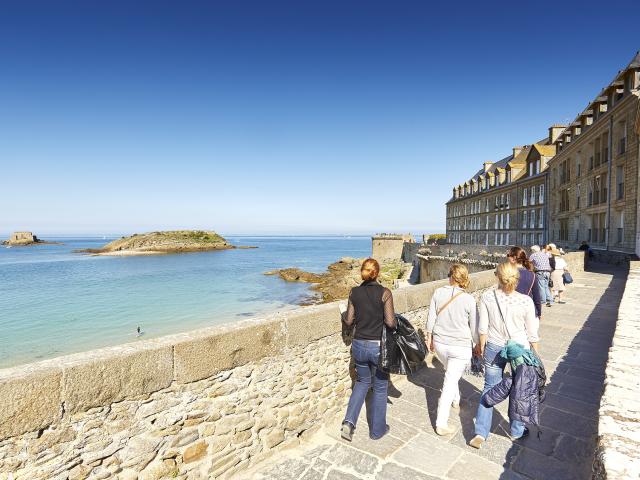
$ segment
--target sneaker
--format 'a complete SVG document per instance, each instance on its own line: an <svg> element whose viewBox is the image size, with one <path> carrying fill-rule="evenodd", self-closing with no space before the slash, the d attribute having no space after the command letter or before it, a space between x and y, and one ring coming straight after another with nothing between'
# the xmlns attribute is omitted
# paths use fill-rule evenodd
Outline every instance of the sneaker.
<svg viewBox="0 0 640 480"><path fill-rule="evenodd" d="M485 440L484 438L479 435L476 435L469 443L470 446L476 449L480 449Z"/></svg>
<svg viewBox="0 0 640 480"><path fill-rule="evenodd" d="M341 427L341 438L342 438L350 442L352 441L354 430L355 428L348 422L344 422Z"/></svg>
<svg viewBox="0 0 640 480"><path fill-rule="evenodd" d="M553 305L549 302L547 302L546 305L547 307L551 307Z"/></svg>
<svg viewBox="0 0 640 480"><path fill-rule="evenodd" d="M510 437L512 441L524 439L524 438L528 437L530 432L528 428L526 427L525 427L522 435L521 436L516 438L511 436Z"/></svg>
<svg viewBox="0 0 640 480"><path fill-rule="evenodd" d="M438 435L443 436L451 435L455 433L456 431L454 428L447 426L443 427L436 427L435 431Z"/></svg>
<svg viewBox="0 0 640 480"><path fill-rule="evenodd" d="M561 304L565 304L568 303L564 300L558 300L558 301L557 303Z"/></svg>

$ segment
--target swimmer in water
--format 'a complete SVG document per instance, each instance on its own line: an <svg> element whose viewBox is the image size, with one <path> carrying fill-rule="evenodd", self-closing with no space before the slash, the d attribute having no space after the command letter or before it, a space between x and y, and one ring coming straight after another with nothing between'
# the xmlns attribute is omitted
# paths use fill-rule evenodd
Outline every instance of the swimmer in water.
<svg viewBox="0 0 640 480"><path fill-rule="evenodd" d="M137 328L137 335L140 336L141 334L141 329L139 325Z"/></svg>

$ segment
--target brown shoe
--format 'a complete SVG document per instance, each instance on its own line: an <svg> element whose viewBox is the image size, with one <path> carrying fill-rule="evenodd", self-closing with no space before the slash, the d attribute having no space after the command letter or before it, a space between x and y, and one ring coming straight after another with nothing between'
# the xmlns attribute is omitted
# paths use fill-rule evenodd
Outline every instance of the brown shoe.
<svg viewBox="0 0 640 480"><path fill-rule="evenodd" d="M480 449L485 440L484 438L479 435L476 435L469 443L470 446L477 449Z"/></svg>
<svg viewBox="0 0 640 480"><path fill-rule="evenodd" d="M437 434L441 436L445 436L454 434L456 430L451 427L447 426L445 427L436 427L435 431L436 431Z"/></svg>

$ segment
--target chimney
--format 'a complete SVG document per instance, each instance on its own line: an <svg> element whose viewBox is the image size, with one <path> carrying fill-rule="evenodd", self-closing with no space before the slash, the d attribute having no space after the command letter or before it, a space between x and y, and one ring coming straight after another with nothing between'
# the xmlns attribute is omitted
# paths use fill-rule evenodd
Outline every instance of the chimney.
<svg viewBox="0 0 640 480"><path fill-rule="evenodd" d="M514 158L522 151L524 147L522 146L515 146L517 147L513 147L513 156Z"/></svg>
<svg viewBox="0 0 640 480"><path fill-rule="evenodd" d="M549 143L554 143L557 139L561 133L566 127L566 125L556 124L555 124L550 127L549 128Z"/></svg>
<svg viewBox="0 0 640 480"><path fill-rule="evenodd" d="M489 161L485 161L483 164L484 168L484 172L487 172L493 163L494 162Z"/></svg>

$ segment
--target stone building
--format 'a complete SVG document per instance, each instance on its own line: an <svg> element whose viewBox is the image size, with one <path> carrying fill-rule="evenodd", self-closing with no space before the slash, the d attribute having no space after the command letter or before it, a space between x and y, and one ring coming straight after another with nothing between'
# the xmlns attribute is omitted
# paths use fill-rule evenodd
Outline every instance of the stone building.
<svg viewBox="0 0 640 480"><path fill-rule="evenodd" d="M566 128L562 125L550 126L548 137L532 144L514 147L511 155L495 162L485 162L480 170L468 180L453 188L453 195L446 205L447 220L446 225L448 242L456 244L471 244L491 246L505 246L517 244L528 245L547 242L546 229L548 216L546 210L545 196L548 189L546 174L548 162L556 152L554 142L559 133Z"/></svg>
<svg viewBox="0 0 640 480"><path fill-rule="evenodd" d="M597 255L624 257L633 254L640 254L639 229L637 218L640 205L638 195L638 170L640 158L638 136L640 108L640 52L558 136L553 143L557 151L549 166L550 198L550 215L549 236L551 241L564 247L577 248L583 240L588 242Z"/></svg>
<svg viewBox="0 0 640 480"><path fill-rule="evenodd" d="M406 243L415 243L415 240L412 234L378 233L372 237L372 257L378 260L398 259L402 258Z"/></svg>
<svg viewBox="0 0 640 480"><path fill-rule="evenodd" d="M12 244L28 244L38 242L37 237L31 232L13 232L10 237L7 243Z"/></svg>

